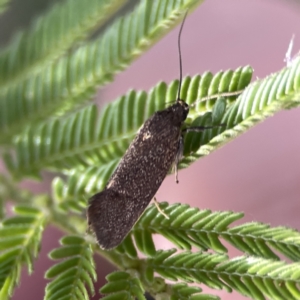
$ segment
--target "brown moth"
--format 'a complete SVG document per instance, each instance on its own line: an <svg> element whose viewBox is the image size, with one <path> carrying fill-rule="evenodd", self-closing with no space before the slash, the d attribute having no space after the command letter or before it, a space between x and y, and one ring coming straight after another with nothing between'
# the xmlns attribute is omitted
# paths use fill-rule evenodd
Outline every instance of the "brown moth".
<svg viewBox="0 0 300 300"><path fill-rule="evenodd" d="M177 181L177 168L183 152L183 136L186 132L193 131L199 131L214 127L190 127L183 130L181 128L189 112L189 108L188 104L179 98L181 88L182 76L182 68L180 42L180 38L185 19L187 14L186 13L181 25L178 37L178 42L180 69L180 79L179 83L178 96L175 104L163 110L155 112L143 125L140 129L124 155L115 171L108 182L104 190L91 197L89 206L87 211L88 223L94 232L101 248L106 249L112 249L120 244L140 217L155 195L171 167L174 165Z"/></svg>

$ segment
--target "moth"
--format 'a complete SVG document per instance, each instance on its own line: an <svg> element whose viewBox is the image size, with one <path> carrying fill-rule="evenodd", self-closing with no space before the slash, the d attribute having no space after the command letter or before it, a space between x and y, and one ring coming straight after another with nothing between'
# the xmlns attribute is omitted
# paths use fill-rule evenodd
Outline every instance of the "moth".
<svg viewBox="0 0 300 300"><path fill-rule="evenodd" d="M200 131L216 126L202 127L189 127L182 130L182 126L189 112L189 105L184 101L179 98L180 94L182 79L182 67L180 43L180 39L185 19L187 14L185 14L180 29L178 37L178 43L180 70L180 76L178 92L176 103L163 110L155 112L141 127L120 162L107 184L104 190L91 197L89 206L87 211L88 223L95 234L100 247L104 249L112 249L120 244L140 217L155 195L171 167L175 167L176 181L178 182L177 174L179 162L183 152L183 137L185 133L192 131Z"/></svg>

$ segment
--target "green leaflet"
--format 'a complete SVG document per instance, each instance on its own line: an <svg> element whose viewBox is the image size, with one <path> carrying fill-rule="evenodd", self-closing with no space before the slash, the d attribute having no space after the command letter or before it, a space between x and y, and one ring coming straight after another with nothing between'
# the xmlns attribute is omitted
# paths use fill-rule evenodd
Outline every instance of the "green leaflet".
<svg viewBox="0 0 300 300"><path fill-rule="evenodd" d="M8 299L13 293L13 289L19 282L21 269L23 264L26 264L28 268L28 272L31 273L33 269L33 261L37 256L39 251L45 220L46 222L46 214L39 209L28 206L18 206L14 208L16 216L9 218L3 220L0 230L0 299Z"/></svg>
<svg viewBox="0 0 300 300"><path fill-rule="evenodd" d="M280 71L269 76L264 79L253 82L241 95L237 101L226 111L221 121L223 125L226 124L226 130L212 139L201 147L194 155L196 157L206 155L213 151L220 145L245 131L256 124L273 115L277 112L283 109L289 109L293 107L298 107L300 103L300 59L298 56L290 66L285 68ZM189 162L190 159L185 158L182 163ZM222 130L222 128L213 130Z"/></svg>
<svg viewBox="0 0 300 300"><path fill-rule="evenodd" d="M90 174L89 166L98 166L112 170L109 166L118 162L125 152L139 128L155 111L166 108L166 104L175 100L178 87L177 79L168 86L162 81L148 93L131 91L106 107L101 113L99 117L95 106L89 106L72 115L45 123L39 126L30 126L26 132L15 139L14 146L16 150L15 158L7 157L7 162L11 172L20 176L38 176L41 169L46 168L55 171L63 171L70 174L74 168ZM252 71L249 66L232 71L220 72L214 75L206 73L202 76L184 77L181 98L192 104L198 99L223 92L234 92L243 88L250 83ZM222 127L217 127L199 134L187 134L184 151L185 156L189 159L195 159L194 152L207 143L222 131ZM217 99L213 99L205 102L201 102L191 109L187 122L196 125L212 125L212 110ZM218 117L220 121L226 110L226 100ZM236 96L228 99L228 110ZM98 178L97 182L101 181L105 183L103 179ZM185 161L182 166L187 166ZM103 174L102 170L99 175Z"/></svg>
<svg viewBox="0 0 300 300"><path fill-rule="evenodd" d="M202 293L201 289L189 284L195 282L217 289L234 290L253 299L300 299L299 283L300 233L296 230L254 222L235 226L234 222L242 217L241 213L201 210L185 205L161 203L161 207L170 219L159 214L154 206L150 206L124 241L117 249L107 252L98 249L93 238L86 231L87 224L84 212L88 197L96 191L102 190L138 129L150 115L176 99L178 80L170 84L160 83L148 92L130 91L100 112L95 105L79 106L93 95L97 85L104 85L179 22L188 6L191 10L202 0L176 0L142 1L131 14L114 21L104 29L102 36L92 41L85 40L96 27L100 27L106 19L110 19L124 1L111 1L91 0L88 7L80 0L66 0L54 8L0 53L0 143L7 148L6 161L10 174L6 177L0 175L0 217L2 222L0 228L0 299L8 299L19 281L21 268L25 263L31 273L34 259L38 254L42 232L46 220L77 236L66 236L61 241L61 246L50 253L50 257L58 262L45 273L51 281L47 284L45 299L88 299L94 292L93 284L96 279L92 247L122 270L107 276L108 283L101 289L106 299L132 298L145 299L145 290L159 299L218 299L214 296ZM296 58L289 67L269 77L250 84L252 72L250 66L214 74L208 73L184 78L180 97L190 104L206 96L247 88L240 96L216 98L197 103L191 110L186 125L226 125L197 134L187 134L185 138L184 158L179 167L186 167L201 156L205 155L262 120L280 110L299 106L300 59ZM60 173L52 182L53 197L34 196L21 190L9 176L38 178L44 170ZM173 243L180 250L156 251L153 234L160 234ZM14 217L5 218L7 199L19 203L31 203L33 206L16 206ZM245 255L231 260L227 255L227 242ZM165 284L166 279L182 281L178 284ZM285 263L286 258L297 263ZM85 41L79 47L77 41Z"/></svg>
<svg viewBox="0 0 300 300"><path fill-rule="evenodd" d="M83 1L79 0L69 0L55 4L46 14L36 19L29 29L19 32L8 46L0 52L0 95L3 95L4 91L10 86L16 88L25 78L42 71L42 69L60 57L70 48L90 35L92 31L102 26L104 22L112 16L116 10L122 6L125 0L112 0L108 1L102 0L89 0L88 5Z"/></svg>
<svg viewBox="0 0 300 300"><path fill-rule="evenodd" d="M153 234L160 234L173 243L177 248L181 249L190 250L194 247L203 251L211 249L218 253L227 253L227 249L222 240L223 238L236 248L249 255L270 259L279 260L279 258L275 252L279 252L288 258L296 262L300 260L300 235L299 231L285 227L271 227L266 224L255 222L247 223L237 226L232 226L232 223L242 218L242 213L226 212L212 212L209 210L202 210L181 204L175 204L169 205L163 201L159 207L170 217L167 219L158 212L155 205L150 205L132 230L131 233L117 249L121 253L126 253L131 257L136 257L136 253L132 249L136 248L148 256L153 256L156 252L153 240ZM136 245L135 247L133 243L133 237Z"/></svg>
<svg viewBox="0 0 300 300"><path fill-rule="evenodd" d="M224 255L205 253L200 252L196 253L186 252L176 253L176 249L167 251L158 251L154 257L147 260L146 263L148 267L165 278L174 281L180 280L184 282L188 282L203 283L208 286L215 289L225 289L229 291L233 288L240 293L253 299L266 299L266 297L272 299L298 299L300 295L300 277L299 273L300 265L299 263L288 264L261 258L251 257L237 257L231 260Z"/></svg>
<svg viewBox="0 0 300 300"><path fill-rule="evenodd" d="M145 291L141 283L138 278L131 276L127 273L118 271L110 274L106 276L107 282L100 290L101 293L105 295L102 299L108 300L119 299L127 299L129 300L134 298L140 300L144 300L146 299L144 295Z"/></svg>
<svg viewBox="0 0 300 300"><path fill-rule="evenodd" d="M94 290L93 281L96 281L97 276L95 270L94 262L90 245L80 236L65 236L60 241L61 247L55 249L50 252L49 257L54 260L62 260L46 271L45 278L53 280L47 285L46 289L45 300L65 299L66 296L72 299L82 299L89 300L89 292L94 295Z"/></svg>
<svg viewBox="0 0 300 300"><path fill-rule="evenodd" d="M60 115L72 109L77 105L87 101L95 93L97 85L103 85L112 80L114 75L127 67L134 59L145 51L179 22L187 8L191 10L204 0L186 0L182 1L172 0L161 0L159 1L142 1L133 12L122 18L115 20L111 26L106 29L102 36L94 41L85 44L59 60L54 62L35 75L31 76L15 85L11 86L2 93L0 101L0 128L2 132L0 139L0 144L10 145L14 136L22 132L29 122L35 124L51 116ZM132 27L132 22L140 25Z"/></svg>
<svg viewBox="0 0 300 300"><path fill-rule="evenodd" d="M169 285L169 287L167 290L171 295L170 299L173 300L178 300L176 299L182 300L186 299L195 300L216 300L220 299L219 297L212 295L202 293L202 289L198 287L192 286L188 286L187 284L181 283L179 284Z"/></svg>
<svg viewBox="0 0 300 300"><path fill-rule="evenodd" d="M146 299L144 295L145 292L143 288L139 279L132 274L130 274L134 272L126 272L116 271L106 276L107 282L100 290L101 293L105 295L102 299L111 300L126 299L130 300L132 297L136 297L136 299ZM163 299L169 296L171 300L183 300L187 299L194 300L217 300L220 298L218 297L202 293L202 289L198 287L191 287L183 283L171 285L171 284L168 285L160 281L159 278L155 278L149 287L150 289L155 290L156 299Z"/></svg>

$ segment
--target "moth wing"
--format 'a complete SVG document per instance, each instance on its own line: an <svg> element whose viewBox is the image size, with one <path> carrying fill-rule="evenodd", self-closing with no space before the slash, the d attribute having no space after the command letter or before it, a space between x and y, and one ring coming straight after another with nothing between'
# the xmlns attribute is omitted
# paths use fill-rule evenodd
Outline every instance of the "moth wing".
<svg viewBox="0 0 300 300"><path fill-rule="evenodd" d="M128 196L117 192L111 189L105 189L105 190L94 195L90 200L90 204L87 211L88 221L89 225L95 233L98 242L101 248L106 249L111 249L119 245L123 240L137 221L149 202L147 203L145 207L136 207L136 200Z"/></svg>

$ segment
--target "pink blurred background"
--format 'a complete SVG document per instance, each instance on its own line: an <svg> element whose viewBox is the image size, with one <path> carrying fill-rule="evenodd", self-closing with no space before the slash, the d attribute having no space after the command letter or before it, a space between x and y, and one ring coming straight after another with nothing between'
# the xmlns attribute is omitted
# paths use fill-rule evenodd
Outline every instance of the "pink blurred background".
<svg viewBox="0 0 300 300"><path fill-rule="evenodd" d="M188 168L179 172L180 183L176 186L173 175L166 178L157 195L158 200L172 203L183 202L202 209L221 210L231 210L245 213L244 221L258 221L300 229L300 136L297 128L300 128L300 109L294 109L290 111L283 111L270 118L212 154L196 162ZM260 78L277 71L285 66L283 61L291 36L295 34L294 54L300 49L300 2L273 0L254 0L250 1L236 0L211 0L205 2L187 18L182 36L183 68L184 75L194 75L208 70L214 72L221 70L232 69L249 64L255 69L254 78ZM97 101L102 103L111 101L131 88L148 90L160 80L169 82L179 76L177 44L178 27L143 56L135 61L129 69L117 76L115 81L99 93ZM35 266L35 273L29 277L23 272L20 287L16 291L12 299L43 299L45 281L41 280L45 270L52 263L46 258L48 252L58 245L57 240L61 234L55 229L47 229L43 242L41 254ZM97 258L97 270L99 270L99 287L104 283L103 276L111 271L112 267L100 258ZM209 291L226 300L246 299L237 293L229 294L222 291ZM164 239L157 239L157 249L165 248L170 246ZM229 255L237 254L233 252Z"/></svg>

